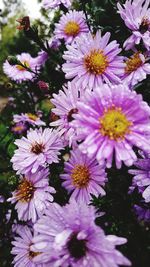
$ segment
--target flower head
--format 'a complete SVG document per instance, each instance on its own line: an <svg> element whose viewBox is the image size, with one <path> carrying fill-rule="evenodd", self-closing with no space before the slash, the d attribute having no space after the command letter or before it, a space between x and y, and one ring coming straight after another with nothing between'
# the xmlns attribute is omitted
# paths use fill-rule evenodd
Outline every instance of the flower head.
<svg viewBox="0 0 150 267"><path fill-rule="evenodd" d="M35 72L39 71L40 67L40 65L38 62L37 58L32 58L30 54L26 53L22 53L22 54L17 56L17 60L20 61L25 67L24 67L18 64L12 65L6 60L3 66L4 73L11 79L19 83L20 83L27 80L31 80L35 77L35 73L31 72L25 68L26 67L28 68Z"/></svg>
<svg viewBox="0 0 150 267"><path fill-rule="evenodd" d="M18 202L17 203L15 207L17 209L18 215L19 220L27 221L31 220L34 224L35 223L37 219L41 217L46 209L53 200L53 195L52 197L51 193L55 193L55 189L54 188L49 186L48 177L49 173L47 169L42 169L37 172L37 173L33 174L29 174L25 176L21 177L21 179L17 188L13 193L12 197L7 200L11 202L12 203Z"/></svg>
<svg viewBox="0 0 150 267"><path fill-rule="evenodd" d="M71 6L71 4L72 0L43 0L42 3L43 7L46 9L52 8L50 9L57 7L62 4L67 8Z"/></svg>
<svg viewBox="0 0 150 267"><path fill-rule="evenodd" d="M137 205L134 205L134 210L137 216L139 221L141 221L150 222L150 207L147 205L145 204L141 206Z"/></svg>
<svg viewBox="0 0 150 267"><path fill-rule="evenodd" d="M16 123L16 124L12 126L11 131L15 134L21 134L27 131L28 128L27 125L23 124L25 123L20 122L18 123Z"/></svg>
<svg viewBox="0 0 150 267"><path fill-rule="evenodd" d="M79 102L77 106L78 110L78 114L75 114L74 126L80 129L82 135L83 143L79 146L82 152L87 154L91 157L95 156L100 164L106 159L107 167L111 167L112 165L113 154L115 151L115 159L117 168L121 168L122 160L127 166L131 166L137 158L135 153L133 150L133 145L146 151L150 151L150 143L147 136L150 132L149 120L150 113L150 109L146 102L143 101L141 95L137 95L135 91L130 91L128 87L120 84L120 85L111 86L105 85L98 87L92 92L87 93L85 97L85 101Z"/></svg>
<svg viewBox="0 0 150 267"><path fill-rule="evenodd" d="M120 238L116 236L106 236L101 228L95 225L94 221L95 219L94 209L92 206L88 206L83 203L77 203L73 201L64 207L61 207L57 204L52 204L50 208L46 211L46 215L41 218L34 226L35 230L39 233L34 239L33 250L38 251L42 253L38 258L40 262L45 262L48 266L75 267L79 266L92 267L102 266L106 267L116 267L120 265L130 266L130 262L116 249L116 245L124 244L127 240L124 238ZM51 251L51 256L49 251Z"/></svg>
<svg viewBox="0 0 150 267"><path fill-rule="evenodd" d="M37 172L40 167L45 167L53 162L58 162L58 155L60 154L59 149L60 151L63 147L62 142L59 134L58 131L47 128L46 127L43 131L41 128L39 129L32 130L34 129L29 130L27 134L27 138L23 137L20 139L16 139L15 143L18 147L18 148L15 152L14 156L12 157L11 161L13 164L13 168L19 172L17 173L25 174L29 172L33 173Z"/></svg>
<svg viewBox="0 0 150 267"><path fill-rule="evenodd" d="M94 37L91 33L85 34L79 38L76 39L76 42L69 46L67 46L68 51L65 52L63 58L67 61L63 65L63 70L66 74L67 79L75 78L74 80L77 86L85 88L88 87L92 89L96 86L100 86L104 83L120 83L120 78L119 78L123 71L125 65L123 62L123 57L117 55L122 51L116 41L113 41L108 44L110 37L110 33L107 32L102 38L101 33L102 32L98 31Z"/></svg>
<svg viewBox="0 0 150 267"><path fill-rule="evenodd" d="M31 250L31 248L33 236L32 230L27 226L21 226L17 231L17 236L16 236L14 241L12 241L13 248L12 249L11 253L15 256L13 261L14 267L22 267L26 266L31 267L44 267L43 265L34 263L33 260L38 254L39 256L39 252L35 252Z"/></svg>
<svg viewBox="0 0 150 267"><path fill-rule="evenodd" d="M122 7L120 3L118 3L118 13L120 13L122 19L124 20L125 24L132 32L131 36L128 38L124 44L124 47L128 50L132 48L136 45L139 45L141 41L142 41L146 49L149 50L150 48L150 41L149 43L150 35L150 15L149 0L138 0L140 1L134 0L126 0L125 4Z"/></svg>
<svg viewBox="0 0 150 267"><path fill-rule="evenodd" d="M15 114L13 117L13 121L16 123L25 123L23 124L27 123L30 124L34 126L45 126L45 122L42 121L39 116L31 113L21 113L21 115Z"/></svg>
<svg viewBox="0 0 150 267"><path fill-rule="evenodd" d="M146 63L146 56L140 52L135 52L132 57L125 60L125 65L126 63L124 74L122 78L122 80L130 86L132 87L142 80L146 79L146 75L149 74L150 74L150 64L148 63Z"/></svg>
<svg viewBox="0 0 150 267"><path fill-rule="evenodd" d="M61 174L60 178L64 180L65 181L61 184L70 192L72 192L71 198L76 200L77 201L82 201L88 203L89 203L91 198L91 194L95 195L98 197L100 195L105 195L105 192L103 188L107 179L106 180L105 166L100 166L94 158L90 159L78 149L76 149L71 152L71 156L68 162L65 163L65 169L64 167L65 174Z"/></svg>
<svg viewBox="0 0 150 267"><path fill-rule="evenodd" d="M59 39L64 39L66 43L70 44L78 35L79 37L85 33L89 32L88 26L87 25L85 19L84 13L82 11L78 11L72 10L74 11L70 11L66 14L62 15L62 16L60 19L59 23L56 24L56 27L54 33L56 38Z"/></svg>
<svg viewBox="0 0 150 267"><path fill-rule="evenodd" d="M138 169L133 169L129 170L129 173L134 175L133 184L135 188L137 186L142 193L142 195L145 200L145 202L150 202L150 154L146 154L146 153L142 156L144 156L144 158L138 159L134 164Z"/></svg>
<svg viewBox="0 0 150 267"><path fill-rule="evenodd" d="M74 119L74 114L78 113L77 106L77 102L82 98L83 94L76 86L75 83L68 82L67 87L63 86L63 91L61 90L60 89L59 94L53 94L53 99L51 99L51 101L54 105L56 107L52 109L52 112L56 115L57 115L59 119L55 121L50 124L52 126L58 126L58 130L60 131L61 135L63 135L65 143L70 145L70 146L76 142L77 138L76 131L71 125L71 123Z"/></svg>

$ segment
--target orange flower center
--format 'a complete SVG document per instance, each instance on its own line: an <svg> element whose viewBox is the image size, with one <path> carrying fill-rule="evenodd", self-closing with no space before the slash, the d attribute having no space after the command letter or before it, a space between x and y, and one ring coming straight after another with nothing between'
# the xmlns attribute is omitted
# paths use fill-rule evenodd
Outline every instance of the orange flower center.
<svg viewBox="0 0 150 267"><path fill-rule="evenodd" d="M32 145L31 149L31 153L32 152L36 154L40 154L42 151L43 153L43 151L45 147L42 143L38 143L36 142Z"/></svg>
<svg viewBox="0 0 150 267"><path fill-rule="evenodd" d="M87 167L84 165L76 165L74 169L73 168L71 176L73 184L73 185L79 188L82 188L87 186L89 182L90 178L90 175L88 167Z"/></svg>
<svg viewBox="0 0 150 267"><path fill-rule="evenodd" d="M111 107L106 110L105 109L103 116L99 119L100 123L100 131L103 136L107 136L112 140L117 140L124 139L125 135L128 133L130 133L130 129L129 129L132 124L132 123L128 121L126 117L122 111L122 109L114 106Z"/></svg>
<svg viewBox="0 0 150 267"><path fill-rule="evenodd" d="M85 56L84 61L85 66L88 71L89 72L96 75L100 75L103 74L108 66L108 61L106 56L105 56L103 51L101 50L93 50L89 55Z"/></svg>
<svg viewBox="0 0 150 267"><path fill-rule="evenodd" d="M32 259L37 256L41 254L41 252L39 252L29 251L29 258Z"/></svg>
<svg viewBox="0 0 150 267"><path fill-rule="evenodd" d="M22 125L18 126L13 126L13 130L16 131L22 131L24 128L24 126Z"/></svg>
<svg viewBox="0 0 150 267"><path fill-rule="evenodd" d="M126 65L125 70L126 73L130 73L137 70L143 63L140 57L140 52L136 52L133 56L126 61Z"/></svg>
<svg viewBox="0 0 150 267"><path fill-rule="evenodd" d="M28 118L34 121L36 121L39 117L31 113L27 113Z"/></svg>
<svg viewBox="0 0 150 267"><path fill-rule="evenodd" d="M78 23L73 21L69 21L65 26L64 31L66 35L71 36L75 36L79 33L80 29L80 27Z"/></svg>
<svg viewBox="0 0 150 267"><path fill-rule="evenodd" d="M26 69L26 68L20 65L16 65L16 68L20 71L25 71ZM21 62L21 63L28 68L30 67L30 66L29 62L25 61Z"/></svg>
<svg viewBox="0 0 150 267"><path fill-rule="evenodd" d="M32 198L34 194L35 189L31 181L29 181L25 178L24 178L19 185L17 191L16 196L19 201L24 202L29 202Z"/></svg>

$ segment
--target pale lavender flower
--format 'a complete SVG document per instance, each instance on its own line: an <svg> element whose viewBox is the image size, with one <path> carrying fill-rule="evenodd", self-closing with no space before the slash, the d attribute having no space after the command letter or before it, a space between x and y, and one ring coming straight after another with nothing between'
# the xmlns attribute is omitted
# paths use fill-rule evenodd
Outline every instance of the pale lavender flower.
<svg viewBox="0 0 150 267"><path fill-rule="evenodd" d="M133 145L145 151L150 151L150 142L148 137L150 133L150 108L147 103L142 100L142 96L137 94L135 91L131 91L126 85L114 85L109 86L105 84L104 86L98 87L92 92L89 91L85 96L85 102L81 101L77 104L78 114L74 115L75 119L72 123L79 129L82 135L83 143L79 147L83 153L87 153L91 157L95 156L100 164L106 160L108 169L112 166L113 156L115 152L115 159L117 168L121 168L122 160L127 166L131 166L136 161L137 157L133 149Z"/></svg>
<svg viewBox="0 0 150 267"><path fill-rule="evenodd" d="M53 200L53 195L52 197L51 193L55 193L55 189L54 188L49 186L48 177L49 173L47 169L43 169L36 172L38 173L33 174L29 174L21 177L19 184L16 190L12 193L12 197L7 200L11 202L12 203L16 203L15 208L17 211L19 220L27 221L31 220L34 223L43 215L46 209Z"/></svg>
<svg viewBox="0 0 150 267"><path fill-rule="evenodd" d="M80 37L84 34L90 31L86 23L86 20L83 12L82 11L78 11L72 10L74 11L70 11L66 14L62 15L59 22L55 24L55 32L54 30L55 38L58 39L64 39L67 44L69 44L73 42L77 37L77 36Z"/></svg>
<svg viewBox="0 0 150 267"><path fill-rule="evenodd" d="M42 121L39 116L31 113L21 113L20 115L18 114L13 115L13 121L16 123L26 123L30 124L34 126L44 126L46 125L45 122Z"/></svg>
<svg viewBox="0 0 150 267"><path fill-rule="evenodd" d="M76 41L72 45L68 45L63 57L67 62L63 64L63 70L66 74L66 79L71 79L75 77L74 81L78 87L82 87L84 88L88 87L92 89L97 86L101 86L104 83L109 83L107 84L116 83L114 84L121 82L120 77L124 70L125 65L123 61L123 57L118 55L121 51L119 44L115 41L108 43L110 38L110 33L107 32L102 38L101 33L102 32L98 31L94 37L91 33L82 35L81 37L76 39Z"/></svg>
<svg viewBox="0 0 150 267"><path fill-rule="evenodd" d="M124 74L122 78L122 81L129 85L131 88L139 82L140 82L145 79L146 79L148 73L149 75L150 73L150 64L145 60L147 59L145 55L140 52L136 51L130 58L126 58L125 61L125 65L126 63Z"/></svg>
<svg viewBox="0 0 150 267"><path fill-rule="evenodd" d="M39 252L34 252L31 250L32 240L34 235L33 234L31 229L27 226L22 226L17 230L17 234L14 240L15 241L12 241L13 248L12 249L11 254L15 255L13 262L14 265L12 266L17 267L44 267L44 265L42 264L37 264L33 262L33 260L38 254L39 256Z"/></svg>
<svg viewBox="0 0 150 267"><path fill-rule="evenodd" d="M150 48L150 10L149 6L150 2L149 0L126 0L125 4L123 4L123 7L119 2L118 5L118 13L120 13L121 17L124 21L125 24L132 32L131 36L125 41L124 46L126 50L132 49L135 45L139 45L141 41L142 41L146 49L149 50Z"/></svg>
<svg viewBox="0 0 150 267"><path fill-rule="evenodd" d="M41 127L40 129L30 129L27 134L27 138L25 137L16 140L15 143L18 147L18 148L15 152L14 156L12 157L11 161L13 164L13 169L19 171L16 173L21 174L25 174L29 172L33 173L37 172L40 167L44 167L45 168L48 164L55 163L59 162L58 155L60 155L59 149L60 150L63 148L62 141L58 132L58 131L47 128L46 127L43 131Z"/></svg>
<svg viewBox="0 0 150 267"><path fill-rule="evenodd" d="M51 9L58 7L62 4L67 8L71 6L72 0L43 0L42 2L42 6L46 9L52 8Z"/></svg>
<svg viewBox="0 0 150 267"><path fill-rule="evenodd" d="M65 163L64 171L65 173L60 175L60 178L64 180L62 184L68 191L72 193L71 195L71 199L75 199L77 202L82 201L88 204L90 202L91 198L91 194L92 194L98 197L99 195L103 196L106 194L103 188L107 180L105 170L105 166L100 166L96 160L95 159L95 158L90 159L78 149L74 149L76 150L71 151L71 155L69 161Z"/></svg>
<svg viewBox="0 0 150 267"><path fill-rule="evenodd" d="M7 59L3 65L3 70L6 75L11 79L19 83L20 83L27 80L32 80L34 77L35 79L35 74L29 71L25 68L23 66L17 65L11 65ZM35 58L31 57L31 55L27 53L21 53L23 54L19 55L16 56L19 61L24 65L32 70L32 71L37 72L39 71L40 67L40 65L37 59L38 58Z"/></svg>
<svg viewBox="0 0 150 267"><path fill-rule="evenodd" d="M145 202L150 202L150 154L144 154L144 158L139 159L133 164L140 169L135 169L129 170L129 173L134 175L133 182L134 189L136 187L141 191L142 195L145 200Z"/></svg>
<svg viewBox="0 0 150 267"><path fill-rule="evenodd" d="M116 245L120 245L126 243L127 239L111 235L106 236L104 232L100 227L96 226L94 222L95 218L94 208L92 206L88 206L83 203L76 203L75 201L71 201L70 203L63 207L62 207L57 204L52 204L46 212L46 215L41 218L34 226L35 231L39 233L33 240L34 243L32 247L33 251L38 251L41 253L35 260L35 262L44 262L46 267L50 266L52 267L56 266L67 267L77 267L81 266L88 267L96 267L100 266L107 267L118 267L119 265L130 266L130 261L125 257L116 249Z"/></svg>
<svg viewBox="0 0 150 267"><path fill-rule="evenodd" d="M77 139L77 137L76 130L71 126L71 122L74 120L73 116L78 112L77 107L77 103L81 98L84 95L81 90L79 90L73 82L68 82L67 86L63 86L63 92L61 89L58 94L53 94L53 99L51 99L52 105L53 103L55 107L52 110L53 113L58 116L59 119L55 121L50 123L51 126L57 126L60 133L63 136L65 144L71 146L71 145L76 143Z"/></svg>

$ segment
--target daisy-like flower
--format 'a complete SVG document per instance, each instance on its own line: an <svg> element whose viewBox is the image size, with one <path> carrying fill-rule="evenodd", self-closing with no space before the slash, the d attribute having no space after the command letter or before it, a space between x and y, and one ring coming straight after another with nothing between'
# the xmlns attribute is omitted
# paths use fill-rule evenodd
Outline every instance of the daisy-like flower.
<svg viewBox="0 0 150 267"><path fill-rule="evenodd" d="M32 247L33 251L38 251L41 253L37 259L45 263L47 267L49 266L53 267L54 266L69 267L67 266L76 267L80 266L91 267L96 267L100 266L109 267L116 267L120 265L130 266L130 262L115 248L117 244L118 245L126 243L126 239L111 235L106 236L101 228L95 225L94 221L95 219L94 209L92 206L88 206L83 203L77 203L74 201L64 207L59 206L58 204L54 204L46 211L46 215L41 218L37 222L34 227L39 234L33 240L34 243ZM49 252L54 255L53 257Z"/></svg>
<svg viewBox="0 0 150 267"><path fill-rule="evenodd" d="M11 202L12 203L17 203L15 207L17 211L19 220L27 221L31 220L34 224L36 222L38 218L40 218L43 214L45 210L53 200L53 195L52 197L51 193L55 193L55 189L54 188L49 186L48 177L49 173L47 169L42 169L37 172L37 173L33 174L29 174L25 176L22 177L19 183L18 187L13 193L12 197L7 200Z"/></svg>
<svg viewBox="0 0 150 267"><path fill-rule="evenodd" d="M145 202L150 202L150 154L145 153L143 156L145 157L140 159L139 159L133 164L140 169L135 169L129 170L129 173L134 175L133 184L134 188L135 187L137 186L142 193L142 195L145 200Z"/></svg>
<svg viewBox="0 0 150 267"><path fill-rule="evenodd" d="M11 253L11 254L15 255L13 262L14 266L15 267L44 267L44 265L42 264L37 264L33 262L33 260L38 254L39 256L39 252L35 252L31 250L32 240L34 235L33 234L31 229L27 226L21 226L17 231L17 235L12 243L13 247Z"/></svg>
<svg viewBox="0 0 150 267"><path fill-rule="evenodd" d="M30 124L34 126L45 126L45 122L42 121L39 116L31 113L21 113L21 115L15 114L13 117L13 121L16 123L26 123Z"/></svg>
<svg viewBox="0 0 150 267"><path fill-rule="evenodd" d="M27 125L23 124L25 123L20 122L18 123L16 123L16 124L12 126L11 131L15 134L21 134L27 131L28 128Z"/></svg>
<svg viewBox="0 0 150 267"><path fill-rule="evenodd" d="M131 88L139 82L140 82L145 79L146 79L147 74L150 74L150 64L146 62L146 56L142 54L143 53L136 51L131 58L126 59L125 61L126 67L125 65L125 70L124 74L122 78L123 81L128 84Z"/></svg>
<svg viewBox="0 0 150 267"><path fill-rule="evenodd" d="M65 180L62 184L69 192L73 192L71 196L72 199L76 199L77 202L82 201L88 204L89 203L91 198L91 194L98 196L101 195L101 196L105 195L105 191L102 187L104 186L107 179L106 180L105 166L100 166L95 159L96 158L91 159L85 154L84 154L78 149L71 151L71 156L68 162L65 163L65 169L64 167L65 174L61 174L61 179Z"/></svg>
<svg viewBox="0 0 150 267"><path fill-rule="evenodd" d="M133 150L133 145L145 151L150 151L150 144L148 136L150 133L150 108L147 103L142 100L142 96L135 93L135 91L131 91L126 85L121 85L109 86L105 84L99 88L98 86L93 92L86 93L84 102L77 103L78 113L73 116L75 117L74 124L78 129L79 127L82 134L83 143L79 147L83 153L87 153L91 157L95 156L100 164L105 160L106 160L108 168L112 166L113 153L115 152L115 159L117 168L121 168L122 160L127 166L131 166L137 158L136 154Z"/></svg>
<svg viewBox="0 0 150 267"><path fill-rule="evenodd" d="M91 33L85 34L79 38L77 38L75 44L74 42L71 46L67 46L68 51L65 52L63 58L67 61L63 65L63 70L66 74L67 79L75 78L74 80L77 86L85 88L88 87L91 89L96 86L101 86L104 82L109 83L119 83L120 79L119 77L122 73L125 65L123 62L123 57L117 55L122 51L116 41L113 41L108 44L110 37L110 33L107 32L102 38L100 33L102 32L98 31L94 37Z"/></svg>
<svg viewBox="0 0 150 267"><path fill-rule="evenodd" d="M68 82L67 87L63 86L63 91L61 90L60 89L59 94L53 94L53 99L51 99L51 101L54 105L56 107L52 109L52 112L59 117L59 119L55 121L50 123L51 126L57 126L59 131L61 135L63 135L65 143L71 145L76 143L77 139L76 130L71 126L71 122L74 120L73 116L78 112L77 107L77 103L81 98L83 96L83 92L76 87L75 83L71 82Z"/></svg>
<svg viewBox="0 0 150 267"><path fill-rule="evenodd" d="M33 129L29 130L27 134L27 138L25 137L16 140L15 143L18 147L18 148L15 152L14 156L12 157L11 161L13 164L13 169L19 171L16 173L21 174L25 174L29 172L33 173L37 172L40 167L45 167L53 162L55 163L59 162L58 155L60 155L59 149L60 150L63 148L62 141L58 132L58 131L47 128L46 127L43 131L42 128L38 129L33 130Z"/></svg>
<svg viewBox="0 0 150 267"><path fill-rule="evenodd" d="M27 69L20 65L11 65L6 59L6 61L3 65L3 69L5 74L11 79L19 83L20 83L27 80L31 80L35 77L35 73L33 73L27 70ZM26 53L21 53L23 54L19 55L16 56L19 61L25 66L29 68L33 71L35 72L39 71L40 67L40 65L37 59L38 58L32 58L30 54Z"/></svg>
<svg viewBox="0 0 150 267"><path fill-rule="evenodd" d="M71 6L72 0L43 0L42 2L42 6L46 9L52 8L50 9L58 7L62 4L67 8Z"/></svg>
<svg viewBox="0 0 150 267"><path fill-rule="evenodd" d="M59 22L58 24L57 22L54 33L55 34L55 38L60 39L64 39L66 43L70 44L77 36L79 37L83 35L85 33L89 32L88 26L87 26L84 14L82 11L78 11L72 10L74 11L70 11L66 14L62 15Z"/></svg>
<svg viewBox="0 0 150 267"><path fill-rule="evenodd" d="M131 36L125 41L124 46L126 50L132 49L135 45L139 45L142 40L146 49L149 50L150 48L150 11L149 4L150 4L149 0L126 0L125 4L122 6L119 2L118 5L118 13L120 13L121 17L124 21L125 24L132 32Z"/></svg>

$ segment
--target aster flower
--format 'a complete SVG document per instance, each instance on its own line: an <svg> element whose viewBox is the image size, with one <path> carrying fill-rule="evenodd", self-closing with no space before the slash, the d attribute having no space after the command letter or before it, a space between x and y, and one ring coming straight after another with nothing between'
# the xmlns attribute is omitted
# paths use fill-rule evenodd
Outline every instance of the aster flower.
<svg viewBox="0 0 150 267"><path fill-rule="evenodd" d="M22 177L18 186L18 187L13 193L12 197L7 200L11 202L12 203L17 203L15 207L17 211L19 220L27 221L31 220L34 224L39 217L43 214L45 210L53 200L53 195L52 197L51 193L55 193L55 189L54 188L49 186L48 177L49 173L47 169L43 169L36 172L38 173L33 174L29 174L25 176Z"/></svg>
<svg viewBox="0 0 150 267"><path fill-rule="evenodd" d="M31 113L21 113L21 115L15 114L13 117L13 121L16 123L26 123L30 124L34 126L44 126L46 125L45 122L42 121L39 116Z"/></svg>
<svg viewBox="0 0 150 267"><path fill-rule="evenodd" d="M134 164L138 169L133 169L129 170L129 173L134 175L133 183L134 189L137 186L141 192L143 197L145 200L145 202L150 202L150 154L146 154L146 153L142 156L144 156L144 158L138 159Z"/></svg>
<svg viewBox="0 0 150 267"><path fill-rule="evenodd" d="M3 66L4 73L12 80L16 81L16 82L20 83L27 80L32 80L35 76L35 74L31 72L30 72L25 68L22 66L15 64L16 65L12 65L7 61L9 60L6 60ZM30 54L26 53L22 53L21 55L17 55L17 60L18 60L25 66L31 69L31 70L35 72L39 71L40 67L39 62L38 64L37 58L32 58Z"/></svg>
<svg viewBox="0 0 150 267"><path fill-rule="evenodd" d="M52 8L50 9L55 8L62 4L67 8L71 6L71 4L72 0L43 0L42 3L43 7L46 9Z"/></svg>
<svg viewBox="0 0 150 267"><path fill-rule="evenodd" d="M78 114L75 114L74 126L80 129L82 135L83 143L79 147L83 153L87 153L91 157L95 156L99 163L102 165L104 160L106 160L108 168L112 166L113 153L115 152L115 159L117 168L121 168L122 160L127 166L131 166L137 158L136 154L133 150L133 146L139 147L145 151L150 151L150 143L147 135L150 133L149 119L150 113L150 108L147 103L142 100L142 96L135 93L135 91L131 91L126 85L121 85L109 86L105 84L99 88L98 86L93 92L88 91L85 96L85 102L81 101L77 104Z"/></svg>
<svg viewBox="0 0 150 267"><path fill-rule="evenodd" d="M140 52L138 51L136 52L131 57L131 58L126 59L125 62L126 66L125 67L125 72L122 78L122 80L130 86L131 86L131 88L139 82L140 82L145 79L146 79L147 74L150 74L150 64L146 62L146 56Z"/></svg>
<svg viewBox="0 0 150 267"><path fill-rule="evenodd" d="M146 49L149 50L150 48L150 11L149 4L150 4L149 0L126 0L125 5L124 3L122 7L120 3L117 4L118 8L118 13L120 13L121 17L124 21L125 24L132 32L131 36L128 38L124 44L125 49L128 50L132 48L136 45L139 45L141 41L142 41Z"/></svg>
<svg viewBox="0 0 150 267"><path fill-rule="evenodd" d="M105 267L116 267L120 265L130 266L130 262L116 249L116 245L120 245L126 243L126 239L111 235L106 236L101 228L95 225L94 221L95 219L94 209L92 206L88 206L83 203L77 203L73 201L64 207L59 206L58 204L54 204L46 211L46 215L41 218L35 225L34 228L39 234L33 240L34 243L32 247L33 251L39 251L41 254L37 257L37 261L45 262L46 266L57 266L66 267L70 266L73 267L77 266L94 267L102 266ZM49 252L51 252L51 256Z"/></svg>
<svg viewBox="0 0 150 267"><path fill-rule="evenodd" d="M25 174L29 172L33 173L37 172L40 167L45 167L53 162L57 163L59 161L58 156L60 154L59 150L63 148L61 139L59 133L55 130L51 130L53 129L45 128L43 131L41 127L40 129L37 129L33 130L33 129L29 130L27 134L27 138L25 137L16 140L15 143L18 147L18 148L15 152L14 156L12 157L11 161L13 164L13 169L19 171L16 173L21 174Z"/></svg>
<svg viewBox="0 0 150 267"><path fill-rule="evenodd" d="M61 174L61 179L65 180L62 184L69 192L73 192L71 196L72 199L76 199L76 201L82 201L87 203L88 204L89 203L91 198L91 194L95 195L98 197L99 195L104 196L105 192L103 188L107 179L106 180L105 166L100 166L94 158L90 159L78 149L74 149L76 150L71 151L71 156L68 162L65 163L65 169L64 167L65 174Z"/></svg>
<svg viewBox="0 0 150 267"><path fill-rule="evenodd" d="M39 255L39 252L33 252L31 249L32 242L33 236L32 230L27 226L23 226L18 229L17 231L17 235L12 243L13 247L11 253L15 256L13 261L14 267L44 267L44 265L42 264L35 264L33 261L34 258L38 255Z"/></svg>
<svg viewBox="0 0 150 267"><path fill-rule="evenodd" d="M96 86L100 86L104 83L119 83L120 79L119 77L122 73L125 66L123 62L123 57L117 55L122 51L116 41L113 41L108 44L110 37L110 33L107 32L102 38L100 33L102 32L98 31L94 37L91 33L85 34L79 38L77 38L75 43L70 46L67 46L68 51L65 52L63 58L67 61L63 65L63 70L66 74L67 79L75 78L74 80L77 86L85 88L88 87L92 89Z"/></svg>
<svg viewBox="0 0 150 267"><path fill-rule="evenodd" d="M150 222L150 207L147 205L138 206L140 205L134 205L134 210L137 216L138 216L138 220L141 221Z"/></svg>
<svg viewBox="0 0 150 267"><path fill-rule="evenodd" d="M55 28L54 35L55 33L55 38L60 39L64 39L66 43L70 44L77 36L80 37L85 33L89 32L88 26L87 26L84 14L82 11L78 11L72 10L74 11L70 11L66 14L62 15L62 16L60 19L59 23L55 24L56 27Z"/></svg>
<svg viewBox="0 0 150 267"><path fill-rule="evenodd" d="M12 126L11 131L15 134L21 134L27 131L28 128L27 125L23 124L25 123L20 122L18 123L16 123L16 124Z"/></svg>
<svg viewBox="0 0 150 267"><path fill-rule="evenodd" d="M65 143L71 145L76 143L77 139L76 130L71 126L71 122L72 122L74 118L73 119L74 114L78 112L77 107L77 102L83 97L83 93L76 87L75 83L69 81L66 87L64 85L63 90L64 91L60 90L58 94L53 94L53 99L51 99L51 103L56 107L52 109L52 112L59 117L59 119L55 121L50 123L51 126L58 126L58 130L59 130L61 135L63 135Z"/></svg>

